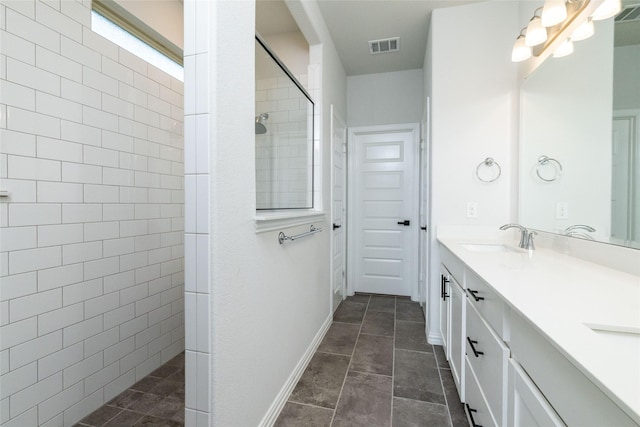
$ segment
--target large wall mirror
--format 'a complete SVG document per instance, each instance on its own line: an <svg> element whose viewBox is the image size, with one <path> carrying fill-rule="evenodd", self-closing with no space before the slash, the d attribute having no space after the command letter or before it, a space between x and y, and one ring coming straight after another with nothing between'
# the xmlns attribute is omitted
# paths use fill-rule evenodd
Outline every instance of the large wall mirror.
<svg viewBox="0 0 640 427"><path fill-rule="evenodd" d="M622 13L615 19L596 22L595 35L589 39L576 43L574 54L561 58L549 58L524 81L521 87L520 185L519 192L520 222L527 227L575 237L640 248L640 19L622 20Z"/></svg>
<svg viewBox="0 0 640 427"><path fill-rule="evenodd" d="M256 106L255 129L256 183L256 210L309 209L313 208L313 142L314 104L307 92L294 76L259 37L255 39L255 62Z"/></svg>

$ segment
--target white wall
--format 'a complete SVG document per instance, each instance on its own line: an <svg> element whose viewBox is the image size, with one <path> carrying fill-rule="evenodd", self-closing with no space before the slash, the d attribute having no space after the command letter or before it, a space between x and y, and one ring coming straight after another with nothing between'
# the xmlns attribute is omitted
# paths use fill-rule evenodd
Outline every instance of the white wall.
<svg viewBox="0 0 640 427"><path fill-rule="evenodd" d="M183 50L184 42L183 13L183 2L180 0L153 0L149 1L133 0L115 0L115 2L163 36L179 48Z"/></svg>
<svg viewBox="0 0 640 427"><path fill-rule="evenodd" d="M185 0L185 27L194 29L185 36L185 113L186 153L185 158L186 303L197 314L186 316L186 328L196 332L187 338L186 425L254 426L268 416L274 402L318 334L330 319L329 300L329 233L325 231L303 240L279 246L276 238L279 230L257 234L255 230L255 162L253 125L255 110L254 57L255 5L253 1L200 2ZM328 176L329 127L328 102L344 103L340 95L333 97L333 84L344 86L344 72L339 64L323 53L321 70L309 80L324 82L321 99L315 98L321 109L322 193L327 207L329 198ZM303 17L307 17L306 9L318 7L312 3L298 6ZM308 226L283 229L292 234L308 230ZM313 16L306 24L319 25ZM326 221L316 224L328 230ZM332 79L314 80L326 76Z"/></svg>
<svg viewBox="0 0 640 427"><path fill-rule="evenodd" d="M513 218L513 200L517 186L513 178L514 153L517 135L517 70L509 58L514 37L517 32L518 2L484 2L470 5L435 10L432 15L431 28L425 63L425 96L431 96L431 134L430 143L431 157L430 208L431 212L430 237L430 267L428 336L433 343L439 339L438 326L438 279L439 255L435 238L439 225L488 225L497 227ZM481 183L475 176L476 166L487 157L493 157L502 167L502 177L493 183ZM478 218L472 219L466 217L466 205L468 201L478 202Z"/></svg>
<svg viewBox="0 0 640 427"><path fill-rule="evenodd" d="M595 36L575 44L574 54L563 58L550 58L536 70L522 85L521 98L520 195L520 220L523 225L544 230L560 232L572 224L588 224L596 229L595 236L600 240L609 240L611 224L612 124L613 38L613 20L596 21ZM552 182L544 182L536 174L537 160L542 154L557 159L563 166L563 174ZM556 218L556 206L558 202L568 203L568 219ZM539 169L542 176L549 179L554 177L554 166Z"/></svg>
<svg viewBox="0 0 640 427"><path fill-rule="evenodd" d="M25 0L0 4L1 55L0 64L0 189L9 191L11 197L0 199L0 364L2 389L0 393L0 422L3 426L72 425L183 350L183 192L182 83L90 31L90 2L46 2Z"/></svg>
<svg viewBox="0 0 640 427"><path fill-rule="evenodd" d="M353 76L347 77L347 121L349 127L405 123L415 123L420 121L422 117L423 99L423 70L408 70L403 71Z"/></svg>
<svg viewBox="0 0 640 427"><path fill-rule="evenodd" d="M301 32L289 32L287 33L274 34L263 37L268 46L294 75L307 75L309 63L309 45ZM307 82L300 82L304 85Z"/></svg>
<svg viewBox="0 0 640 427"><path fill-rule="evenodd" d="M635 109L640 108L640 85L638 82L638 75L640 75L640 45L620 46L614 49L614 71L613 80L614 84L613 93L614 110L627 109Z"/></svg>

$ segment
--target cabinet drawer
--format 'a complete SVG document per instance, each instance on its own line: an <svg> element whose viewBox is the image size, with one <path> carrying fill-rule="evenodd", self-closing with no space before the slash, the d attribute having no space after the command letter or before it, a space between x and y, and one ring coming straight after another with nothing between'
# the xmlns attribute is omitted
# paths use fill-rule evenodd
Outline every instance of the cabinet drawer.
<svg viewBox="0 0 640 427"><path fill-rule="evenodd" d="M506 413L507 367L509 351L501 340L496 336L482 319L474 307L472 302L467 297L466 320L466 354L482 389L492 412L499 424L504 424Z"/></svg>
<svg viewBox="0 0 640 427"><path fill-rule="evenodd" d="M468 356L465 359L466 370L465 368L465 411L471 427L476 427L480 426L485 427L497 426L498 425L490 411L484 395L480 387L477 379L471 367L470 367Z"/></svg>
<svg viewBox="0 0 640 427"><path fill-rule="evenodd" d="M504 303L486 283L469 270L466 271L466 290L468 298L481 315L503 340L505 340L505 333L506 329L504 323Z"/></svg>
<svg viewBox="0 0 640 427"><path fill-rule="evenodd" d="M508 382L509 386L508 397L508 426L555 427L563 427L565 425L558 415L532 381L516 361L509 359L509 378Z"/></svg>
<svg viewBox="0 0 640 427"><path fill-rule="evenodd" d="M618 427L639 426L601 390L561 353L526 320L512 311L511 315L512 335L511 345L512 357L519 363L565 423L570 426L614 426ZM617 362L612 360L612 365Z"/></svg>

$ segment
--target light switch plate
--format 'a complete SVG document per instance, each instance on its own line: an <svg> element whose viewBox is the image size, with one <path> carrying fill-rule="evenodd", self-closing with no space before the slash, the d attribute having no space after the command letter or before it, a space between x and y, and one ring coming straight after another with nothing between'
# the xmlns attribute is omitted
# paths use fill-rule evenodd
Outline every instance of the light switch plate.
<svg viewBox="0 0 640 427"><path fill-rule="evenodd" d="M478 203L476 202L467 202L466 214L467 218L477 218L478 216Z"/></svg>
<svg viewBox="0 0 640 427"><path fill-rule="evenodd" d="M568 204L567 202L557 202L556 205L556 219L569 219Z"/></svg>

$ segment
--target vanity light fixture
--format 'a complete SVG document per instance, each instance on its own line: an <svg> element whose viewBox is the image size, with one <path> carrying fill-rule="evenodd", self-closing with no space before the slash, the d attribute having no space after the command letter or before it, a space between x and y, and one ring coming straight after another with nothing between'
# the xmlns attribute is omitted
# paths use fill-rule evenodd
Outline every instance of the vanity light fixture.
<svg viewBox="0 0 640 427"><path fill-rule="evenodd" d="M594 20L603 20L611 17L615 15L620 12L621 8L621 0L605 0L595 11L591 17Z"/></svg>
<svg viewBox="0 0 640 427"><path fill-rule="evenodd" d="M564 0L546 0L543 7L541 18L541 22L544 27L551 27L560 23L564 21L567 17L567 8Z"/></svg>
<svg viewBox="0 0 640 427"><path fill-rule="evenodd" d="M571 38L567 38L566 40L559 45L553 53L552 55L554 58L558 58L570 55L574 50L573 41L572 43Z"/></svg>
<svg viewBox="0 0 640 427"><path fill-rule="evenodd" d="M593 22L591 17L584 22L577 28L573 32L570 37L572 41L579 41L587 39L592 36L593 36L595 31Z"/></svg>
<svg viewBox="0 0 640 427"><path fill-rule="evenodd" d="M532 47L525 45L525 36L526 28L522 28L522 29L514 44L512 51L512 62L521 62L526 60L532 56Z"/></svg>
<svg viewBox="0 0 640 427"><path fill-rule="evenodd" d="M531 19L527 27L525 39L525 44L528 46L535 46L541 44L547 40L547 30L542 24L541 18L537 15L538 11L542 11L542 7L535 10L534 15Z"/></svg>

